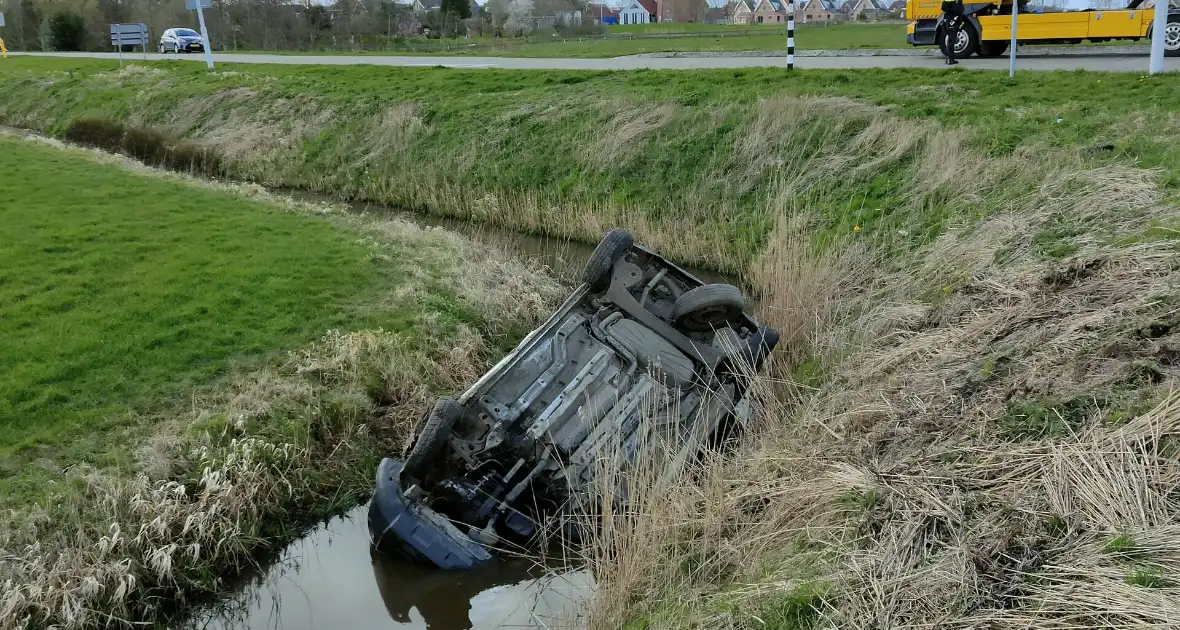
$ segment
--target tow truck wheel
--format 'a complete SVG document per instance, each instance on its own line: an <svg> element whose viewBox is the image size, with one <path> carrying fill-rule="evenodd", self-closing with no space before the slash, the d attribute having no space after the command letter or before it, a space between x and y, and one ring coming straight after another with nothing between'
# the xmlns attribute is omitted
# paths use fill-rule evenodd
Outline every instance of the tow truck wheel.
<svg viewBox="0 0 1180 630"><path fill-rule="evenodd" d="M1002 56L1007 50L1010 43L1006 41L980 41L979 55L982 57L997 57Z"/></svg>
<svg viewBox="0 0 1180 630"><path fill-rule="evenodd" d="M1173 57L1180 56L1180 15L1169 15L1168 20L1164 32L1164 55Z"/></svg>
<svg viewBox="0 0 1180 630"><path fill-rule="evenodd" d="M959 30L957 39L954 43L954 58L959 59L964 59L969 57L976 53L980 48L980 42L979 37L973 26L968 22ZM948 45L947 38L948 33L944 30L939 30L937 37L940 50L944 56L947 56Z"/></svg>

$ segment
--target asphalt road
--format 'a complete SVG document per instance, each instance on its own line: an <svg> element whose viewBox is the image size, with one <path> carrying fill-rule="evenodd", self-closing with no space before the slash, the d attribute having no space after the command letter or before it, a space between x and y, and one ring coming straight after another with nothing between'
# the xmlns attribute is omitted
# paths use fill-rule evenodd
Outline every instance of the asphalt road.
<svg viewBox="0 0 1180 630"><path fill-rule="evenodd" d="M674 57L668 58L631 56L595 59L413 56L282 55L218 53L214 55L215 62L327 65L436 66L461 68L546 69L573 70L692 69L759 67L786 67L786 57ZM1038 71L1065 70L1079 70L1147 73L1148 62L1147 56L1126 56L1105 54L1089 56L1075 55L1018 57L1018 69ZM933 56L834 56L797 57L795 67L800 68L831 69L880 68L945 68L943 59ZM1007 57L998 59L971 58L958 64L962 69L1007 70ZM117 59L117 53L31 53L41 56ZM203 55L162 55L153 53L146 56L150 60L178 60L190 62L203 62ZM1165 68L1169 71L1180 71L1180 58L1166 58ZM144 59L142 54L126 53L125 60ZM17 56L28 53L9 53Z"/></svg>

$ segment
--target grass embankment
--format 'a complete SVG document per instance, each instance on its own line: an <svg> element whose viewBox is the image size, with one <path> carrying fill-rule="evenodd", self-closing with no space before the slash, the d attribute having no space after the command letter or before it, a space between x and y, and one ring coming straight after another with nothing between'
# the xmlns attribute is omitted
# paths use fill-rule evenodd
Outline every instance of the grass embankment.
<svg viewBox="0 0 1180 630"><path fill-rule="evenodd" d="M475 37L471 39L436 40L421 38L397 40L385 50L362 50L359 54L467 55L554 58L601 58L660 52L709 52L786 51L786 22L775 25L658 24L610 27L604 36L567 37L541 32L518 38ZM904 24L897 23L871 24L797 25L796 46L798 50L875 49L907 48ZM358 54L358 51L333 50L328 51L292 52L282 54Z"/></svg>
<svg viewBox="0 0 1180 630"><path fill-rule="evenodd" d="M1164 627L1179 615L1180 553L1176 551L1179 409L1169 393L1179 378L1177 312L1180 148L1174 75L1150 78L1080 73L1024 74L1013 81L987 72L783 72L779 70L600 73L244 67L216 73L161 66L115 73L96 63L67 63L23 59L7 67L0 119L58 134L79 133L81 119L106 118L151 128L184 144L215 149L231 175L593 241L609 226L623 225L676 258L741 270L762 295L763 316L785 333L771 378L760 387L763 428L749 437L739 458L706 467L696 479L637 496L631 519L608 521L594 552L600 591L593 614L599 626L777 627Z"/></svg>
<svg viewBox="0 0 1180 630"><path fill-rule="evenodd" d="M0 120L63 135L79 119L116 118L219 153L226 174L267 184L308 189L346 199L359 198L592 242L611 225L626 225L679 258L731 270L747 268L785 208L814 213L816 241L846 237L856 225L909 249L928 243L956 216L991 214L1056 168L1122 163L1132 156L1142 168L1165 167L1165 187L1174 186L1180 151L1153 121L1173 115L1175 79L1076 73L1028 73L1011 82L994 74L917 71L800 71L790 74L774 69L696 72L529 72L414 69L241 66L210 74L194 66L156 65L115 73L102 61L19 58L3 67L7 95L0 99ZM945 170L984 164L990 167L967 184ZM1032 146L1052 160L1025 159ZM966 193L984 182L991 186L980 195Z"/></svg>
<svg viewBox="0 0 1180 630"><path fill-rule="evenodd" d="M222 577L297 533L309 520L352 505L369 490L377 459L400 445L407 428L431 393L456 389L480 372L488 355L503 351L553 295L553 284L443 232L353 217L331 207L275 202L259 190L203 184L182 177L151 172L115 158L0 134L0 219L6 228L0 236L0 403L0 626L106 627L181 607L186 595L217 590Z"/></svg>

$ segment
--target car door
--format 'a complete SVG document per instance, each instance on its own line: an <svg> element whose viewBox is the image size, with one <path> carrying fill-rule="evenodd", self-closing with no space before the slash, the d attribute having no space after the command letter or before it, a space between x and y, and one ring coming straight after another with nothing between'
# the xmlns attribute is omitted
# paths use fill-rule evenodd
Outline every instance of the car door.
<svg viewBox="0 0 1180 630"><path fill-rule="evenodd" d="M173 29L166 29L162 35L161 40L161 45L165 47L169 47L173 44L175 40L173 36Z"/></svg>

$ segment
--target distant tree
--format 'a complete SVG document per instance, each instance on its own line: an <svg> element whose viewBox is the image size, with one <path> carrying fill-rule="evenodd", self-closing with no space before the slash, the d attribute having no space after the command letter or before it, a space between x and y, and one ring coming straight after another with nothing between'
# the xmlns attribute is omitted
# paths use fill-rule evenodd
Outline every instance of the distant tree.
<svg viewBox="0 0 1180 630"><path fill-rule="evenodd" d="M60 51L80 51L85 49L86 39L86 24L84 18L78 13L68 10L59 10L48 19L47 26L47 42L49 50Z"/></svg>
<svg viewBox="0 0 1180 630"><path fill-rule="evenodd" d="M97 0L96 6L101 19L108 24L114 24L127 23L131 21L132 8L127 0Z"/></svg>
<svg viewBox="0 0 1180 630"><path fill-rule="evenodd" d="M16 26L18 34L18 41L21 49L28 50L37 47L40 38L39 33L39 26L42 20L42 13L33 0L20 0L19 9L16 14Z"/></svg>
<svg viewBox="0 0 1180 630"><path fill-rule="evenodd" d="M305 7L303 15L307 27L308 35L308 46L314 48L320 33L328 30L333 26L327 8L321 5L308 3Z"/></svg>
<svg viewBox="0 0 1180 630"><path fill-rule="evenodd" d="M469 0L442 0L441 5L441 12L445 15L455 18L462 19L467 19L471 17L471 9Z"/></svg>
<svg viewBox="0 0 1180 630"><path fill-rule="evenodd" d="M506 30L513 35L528 35L533 29L533 24L532 17L534 6L533 0L510 0L507 7L507 16L505 22Z"/></svg>
<svg viewBox="0 0 1180 630"><path fill-rule="evenodd" d="M442 21L443 36L448 37L456 37L467 31L463 21L471 17L471 8L468 0L441 0L440 12Z"/></svg>

